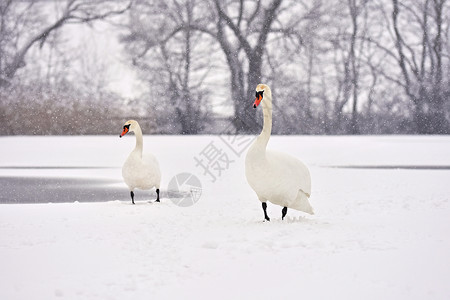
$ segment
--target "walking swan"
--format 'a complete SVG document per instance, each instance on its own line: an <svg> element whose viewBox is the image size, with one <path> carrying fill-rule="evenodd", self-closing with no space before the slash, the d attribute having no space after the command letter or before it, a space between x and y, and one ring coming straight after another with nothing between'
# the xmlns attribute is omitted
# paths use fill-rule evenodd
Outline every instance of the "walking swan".
<svg viewBox="0 0 450 300"><path fill-rule="evenodd" d="M270 221L267 211L267 201L282 206L282 221L287 213L287 209L290 208L312 214L314 213L308 199L311 194L311 180L308 168L300 161L294 157L284 153L267 150L266 149L271 133L272 127L272 95L269 86L260 83L256 88L256 99L253 105L254 109L262 102L264 121L263 129L261 133L252 144L247 153L245 163L246 178L252 189L256 192L258 199L262 202L262 206L265 220Z"/></svg>
<svg viewBox="0 0 450 300"><path fill-rule="evenodd" d="M134 132L136 137L136 145L134 149L129 155L122 168L122 175L126 184L128 185L130 192L132 204L135 204L134 199L134 189L138 188L145 190L156 188L157 197L156 202L160 202L159 196L159 192L161 177L161 173L157 159L150 153L143 153L143 138L141 129L137 121L133 120L129 120L124 124L122 133L120 134L120 138L129 132Z"/></svg>

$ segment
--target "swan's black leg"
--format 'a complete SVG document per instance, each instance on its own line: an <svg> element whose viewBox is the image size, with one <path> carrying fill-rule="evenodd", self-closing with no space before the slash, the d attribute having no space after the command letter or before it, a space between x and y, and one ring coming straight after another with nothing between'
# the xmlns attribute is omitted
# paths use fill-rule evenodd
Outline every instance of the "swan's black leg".
<svg viewBox="0 0 450 300"><path fill-rule="evenodd" d="M132 204L135 204L134 199L134 193L132 190L130 193L132 201Z"/></svg>
<svg viewBox="0 0 450 300"><path fill-rule="evenodd" d="M265 220L270 221L270 219L267 214L266 210L267 208L267 204L266 202L262 202L262 207L264 212Z"/></svg>
<svg viewBox="0 0 450 300"><path fill-rule="evenodd" d="M283 207L282 212L282 220L284 220L285 215L286 217L287 211L287 207Z"/></svg>
<svg viewBox="0 0 450 300"><path fill-rule="evenodd" d="M156 202L160 202L160 196L159 193L160 195L160 190L158 189L156 189L157 197Z"/></svg>

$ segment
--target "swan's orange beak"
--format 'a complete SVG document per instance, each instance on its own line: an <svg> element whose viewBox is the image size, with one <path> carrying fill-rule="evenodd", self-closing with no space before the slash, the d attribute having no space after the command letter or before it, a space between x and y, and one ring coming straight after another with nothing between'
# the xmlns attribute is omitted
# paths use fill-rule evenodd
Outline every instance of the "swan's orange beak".
<svg viewBox="0 0 450 300"><path fill-rule="evenodd" d="M254 109L255 108L261 103L262 99L263 99L262 94L258 94L253 105Z"/></svg>
<svg viewBox="0 0 450 300"><path fill-rule="evenodd" d="M119 135L120 138L123 137L127 132L128 134L129 128L128 126L124 126L122 133Z"/></svg>

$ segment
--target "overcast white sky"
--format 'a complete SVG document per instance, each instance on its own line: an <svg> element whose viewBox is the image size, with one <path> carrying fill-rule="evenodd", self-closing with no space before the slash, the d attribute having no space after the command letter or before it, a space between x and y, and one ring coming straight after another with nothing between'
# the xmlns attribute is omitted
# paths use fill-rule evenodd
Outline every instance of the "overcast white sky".
<svg viewBox="0 0 450 300"><path fill-rule="evenodd" d="M66 28L77 37L74 41L75 45L81 47L85 44L91 55L98 59L98 63L106 65L105 74L111 82L109 86L112 91L116 92L125 97L138 97L143 90L141 85L139 85L136 72L131 68L126 56L122 51L122 46L118 40L119 31L111 25L103 22L97 22L92 28L85 25L71 25Z"/></svg>
<svg viewBox="0 0 450 300"><path fill-rule="evenodd" d="M105 66L105 75L110 83L109 88L113 91L127 98L139 97L144 90L143 83L139 81L138 72L134 71L128 57L123 51L123 46L118 40L120 33L116 27L106 22L96 22L92 28L86 25L70 25L63 29L76 38L73 39L73 47L87 50L97 63ZM210 101L212 101L212 108L214 112L225 115L232 115L233 110L228 87L228 75L225 68L220 68L209 73L206 83L210 86L213 91ZM224 82L218 86L217 82ZM87 60L92 61L89 57Z"/></svg>

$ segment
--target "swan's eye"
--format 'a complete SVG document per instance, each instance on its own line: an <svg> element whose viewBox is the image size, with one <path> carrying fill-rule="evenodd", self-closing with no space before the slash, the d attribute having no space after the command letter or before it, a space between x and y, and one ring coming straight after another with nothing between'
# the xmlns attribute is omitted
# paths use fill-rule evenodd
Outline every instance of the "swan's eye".
<svg viewBox="0 0 450 300"><path fill-rule="evenodd" d="M130 124L126 125L124 125L123 129L124 127L124 131L125 129L129 130Z"/></svg>
<svg viewBox="0 0 450 300"><path fill-rule="evenodd" d="M262 91L257 91L255 95L255 97L259 99L260 96L262 99L264 90Z"/></svg>

